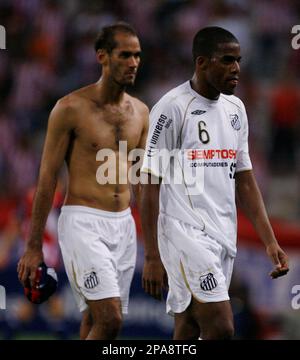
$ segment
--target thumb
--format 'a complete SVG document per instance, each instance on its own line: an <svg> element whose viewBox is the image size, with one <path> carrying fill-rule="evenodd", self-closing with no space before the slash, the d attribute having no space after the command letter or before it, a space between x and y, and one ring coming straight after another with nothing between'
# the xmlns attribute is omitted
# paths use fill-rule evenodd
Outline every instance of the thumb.
<svg viewBox="0 0 300 360"><path fill-rule="evenodd" d="M271 258L273 262L273 263L276 267L277 269L281 268L281 264L279 259L278 254L279 253L275 252L271 254Z"/></svg>

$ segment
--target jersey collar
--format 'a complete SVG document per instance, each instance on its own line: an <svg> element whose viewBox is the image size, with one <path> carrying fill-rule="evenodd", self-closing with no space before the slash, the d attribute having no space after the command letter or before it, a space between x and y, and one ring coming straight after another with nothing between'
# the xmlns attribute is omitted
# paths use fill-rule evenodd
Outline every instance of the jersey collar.
<svg viewBox="0 0 300 360"><path fill-rule="evenodd" d="M197 97L201 102L207 105L214 105L218 103L220 99L220 97L216 100L212 100L205 97L201 95L197 92L191 87L191 82L189 81L191 80L187 81L187 85L192 95Z"/></svg>

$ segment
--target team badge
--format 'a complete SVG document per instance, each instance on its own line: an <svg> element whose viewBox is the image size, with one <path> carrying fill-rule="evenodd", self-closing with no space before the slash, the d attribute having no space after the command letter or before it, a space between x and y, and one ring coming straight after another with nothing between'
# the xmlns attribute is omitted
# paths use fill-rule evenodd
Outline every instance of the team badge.
<svg viewBox="0 0 300 360"><path fill-rule="evenodd" d="M208 273L208 274L201 276L200 277L200 286L203 291L210 291L215 288L217 287L218 283L213 274L212 273Z"/></svg>
<svg viewBox="0 0 300 360"><path fill-rule="evenodd" d="M239 121L239 116L236 114L230 114L231 124L234 129L238 131L239 129L240 131L241 126L240 119Z"/></svg>
<svg viewBox="0 0 300 360"><path fill-rule="evenodd" d="M93 271L84 276L84 285L87 289L91 289L97 286L99 282L97 275L95 271Z"/></svg>

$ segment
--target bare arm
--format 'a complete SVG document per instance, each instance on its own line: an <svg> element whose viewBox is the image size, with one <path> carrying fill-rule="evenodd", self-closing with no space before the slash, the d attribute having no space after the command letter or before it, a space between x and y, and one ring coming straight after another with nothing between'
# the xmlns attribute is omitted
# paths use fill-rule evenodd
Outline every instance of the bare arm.
<svg viewBox="0 0 300 360"><path fill-rule="evenodd" d="M270 274L273 279L286 274L289 270L288 265L288 257L280 247L276 239L270 223L268 217L261 194L252 171L243 171L236 174L237 199L249 219L253 225L259 236L266 247L266 251L276 268Z"/></svg>
<svg viewBox="0 0 300 360"><path fill-rule="evenodd" d="M157 225L159 210L159 200L160 184L151 184L151 176L149 173L148 178L148 184L142 185L141 198L141 213L144 241L144 248L145 258L143 274L143 287L146 292L155 298L160 300L162 296L162 288L166 287L166 273L160 258L157 236Z"/></svg>
<svg viewBox="0 0 300 360"><path fill-rule="evenodd" d="M35 273L38 266L43 260L42 246L43 234L47 218L52 205L55 190L57 182L58 175L63 163L69 143L70 133L72 129L69 117L69 110L64 101L64 99L56 104L49 117L48 127L41 163L38 182L33 205L30 233L26 244L26 248L24 254L20 260L18 266L18 273L20 281L24 284L29 275L32 282L34 281Z"/></svg>

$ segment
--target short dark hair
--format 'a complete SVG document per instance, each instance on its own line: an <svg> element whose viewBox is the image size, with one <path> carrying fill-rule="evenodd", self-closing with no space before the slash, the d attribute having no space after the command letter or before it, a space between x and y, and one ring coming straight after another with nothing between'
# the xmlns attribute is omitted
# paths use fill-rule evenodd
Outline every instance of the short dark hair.
<svg viewBox="0 0 300 360"><path fill-rule="evenodd" d="M193 46L192 50L194 63L198 56L206 56L210 57L217 49L218 45L222 43L226 43L230 42L239 43L236 37L230 32L220 27L213 26L211 27L206 27L198 31L194 38L193 42Z"/></svg>
<svg viewBox="0 0 300 360"><path fill-rule="evenodd" d="M122 33L126 33L133 36L137 36L137 34L135 30L132 26L125 22L118 22L114 24L111 24L113 25L103 27L101 31L98 35L95 41L94 47L96 52L100 49L104 49L105 50L109 53L111 53L113 49L117 46L117 42L115 40L115 34L119 32Z"/></svg>

